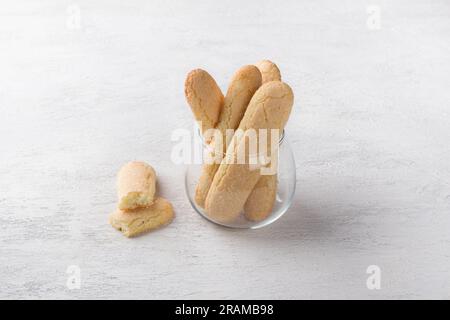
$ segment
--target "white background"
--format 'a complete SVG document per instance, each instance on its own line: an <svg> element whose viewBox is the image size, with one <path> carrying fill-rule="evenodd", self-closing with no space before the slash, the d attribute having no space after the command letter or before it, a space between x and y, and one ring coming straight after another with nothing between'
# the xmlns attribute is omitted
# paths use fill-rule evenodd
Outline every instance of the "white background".
<svg viewBox="0 0 450 320"><path fill-rule="evenodd" d="M0 12L0 298L182 298L288 298L450 298L450 49L450 3L446 1L165 1L1 1ZM233 231L212 225L196 214L190 206L183 189L184 167L170 162L171 132L178 128L192 129L193 119L183 93L184 78L192 68L203 67L215 77L224 92L235 69L267 57L279 65L284 80L292 86L297 100L286 130L295 152L297 172L297 192L291 209L278 222L258 231ZM115 175L122 164L135 159L147 161L157 169L159 194L173 202L177 217L169 227L135 239L127 239L107 224L107 216L115 207ZM381 290L366 289L367 267L374 264L382 268ZM81 267L81 289L69 290L66 285L68 265ZM371 4L380 10L380 29L372 22Z"/></svg>

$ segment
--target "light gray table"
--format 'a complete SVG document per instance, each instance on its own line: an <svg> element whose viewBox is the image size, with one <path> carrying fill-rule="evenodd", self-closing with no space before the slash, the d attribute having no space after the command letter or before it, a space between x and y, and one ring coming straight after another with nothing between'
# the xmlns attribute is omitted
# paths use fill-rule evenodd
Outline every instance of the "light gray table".
<svg viewBox="0 0 450 320"><path fill-rule="evenodd" d="M282 5L277 1L63 1L3 1L0 10L0 266L0 298L183 298L450 298L450 60L450 3L446 1L284 1ZM170 162L171 134L177 128L191 129L193 120L183 94L183 81L188 71L199 66L210 71L224 91L233 72L241 66L267 57L280 65L284 80L292 86L297 100L287 130L296 157L297 189L294 203L286 215L271 226L257 231L234 231L214 226L200 217L191 209L183 189L184 167ZM107 224L107 216L115 207L115 174L122 164L136 158L153 164L159 176L159 193L172 201L178 217L169 227L130 241ZM366 284L368 266L376 264L381 272L381 289L370 290ZM80 289L66 285L73 269L80 272Z"/></svg>

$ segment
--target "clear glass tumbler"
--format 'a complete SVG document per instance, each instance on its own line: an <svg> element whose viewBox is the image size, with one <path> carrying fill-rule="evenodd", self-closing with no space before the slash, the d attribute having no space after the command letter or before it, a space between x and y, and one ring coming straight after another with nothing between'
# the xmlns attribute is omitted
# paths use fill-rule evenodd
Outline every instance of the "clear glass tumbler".
<svg viewBox="0 0 450 320"><path fill-rule="evenodd" d="M278 167L276 177L276 195L272 209L269 214L264 213L264 219L250 220L245 213L244 207L237 217L231 221L222 221L208 215L206 211L196 203L195 198L196 189L202 170L203 164L192 164L187 167L185 178L185 188L189 201L196 212L209 221L216 224L232 228L255 229L267 226L278 219L287 211L291 204L295 192L296 180L296 168L293 153L285 132L280 135L278 154ZM207 148L206 143L202 148Z"/></svg>

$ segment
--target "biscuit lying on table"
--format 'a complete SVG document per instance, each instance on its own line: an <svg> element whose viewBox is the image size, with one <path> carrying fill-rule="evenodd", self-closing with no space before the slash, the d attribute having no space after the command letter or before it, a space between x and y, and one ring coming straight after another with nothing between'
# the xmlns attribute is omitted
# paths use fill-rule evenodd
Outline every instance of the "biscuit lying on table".
<svg viewBox="0 0 450 320"><path fill-rule="evenodd" d="M119 209L127 211L152 205L154 198L156 186L156 174L154 169L149 165L143 162L135 161L128 163L121 168L118 174L117 186L119 203Z"/></svg>
<svg viewBox="0 0 450 320"><path fill-rule="evenodd" d="M154 169L149 165L143 162L134 161L128 163L121 168L118 174L117 185L119 202L118 209L109 216L109 223L115 228L123 233L126 237L132 237L147 231L153 230L160 227L168 224L173 220L174 216L173 208L169 201L161 197L155 198L156 180L156 174Z"/></svg>
<svg viewBox="0 0 450 320"><path fill-rule="evenodd" d="M149 207L126 212L119 209L110 215L109 221L112 226L123 233L126 237L133 237L142 233L153 230L168 224L173 220L174 216L172 205L165 199L160 197L155 199L153 205Z"/></svg>

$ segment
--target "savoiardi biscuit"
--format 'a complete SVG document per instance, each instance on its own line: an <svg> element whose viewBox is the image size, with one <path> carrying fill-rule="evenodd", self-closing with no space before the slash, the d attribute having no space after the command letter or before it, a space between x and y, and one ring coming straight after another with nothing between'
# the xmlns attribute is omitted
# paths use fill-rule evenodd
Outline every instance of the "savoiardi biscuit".
<svg viewBox="0 0 450 320"><path fill-rule="evenodd" d="M224 222L231 221L237 218L250 194L258 181L260 177L260 169L253 170L248 163L242 164L237 164L237 158L239 154L245 153L247 141L245 137L235 134L230 145L227 149L225 158L220 165L212 183L205 202L205 210L207 214L215 220ZM285 83L278 81L272 81L264 84L256 91L249 104L239 127L244 132L250 129L277 129L282 131L287 121L293 105L293 93L290 87ZM234 164L228 163L229 159L234 159Z"/></svg>
<svg viewBox="0 0 450 320"><path fill-rule="evenodd" d="M223 147L222 153L226 152L226 129L236 129L238 126L252 97L256 91L261 85L262 81L262 77L258 68L252 65L246 65L237 70L231 80L225 97L224 104L216 129L219 130L222 136L221 142ZM196 189L195 200L200 207L204 207L204 202L216 172L220 164L212 163L210 164L204 164L202 168L202 172ZM214 145L215 141L214 136L210 145Z"/></svg>
<svg viewBox="0 0 450 320"><path fill-rule="evenodd" d="M156 185L156 174L154 169L149 165L143 162L137 161L126 163L119 171L117 180L118 204L119 209L127 211L152 205L154 200Z"/></svg>
<svg viewBox="0 0 450 320"><path fill-rule="evenodd" d="M281 81L281 74L279 69L277 65L269 60L263 60L255 64L258 68L260 71L262 75L262 80L263 84L272 81Z"/></svg>
<svg viewBox="0 0 450 320"><path fill-rule="evenodd" d="M142 233L156 229L168 224L173 220L174 216L173 208L169 201L158 196L150 207L142 208L126 212L122 210L118 209L109 216L109 221L112 226L128 237L133 237Z"/></svg>
<svg viewBox="0 0 450 320"><path fill-rule="evenodd" d="M271 175L261 175L257 183L248 198L244 206L244 214L247 219L253 221L261 221L268 217L272 210L276 199L277 187L277 174ZM269 60L263 60L255 64L258 68L263 76L263 83L274 81L281 81L281 74L277 65Z"/></svg>
<svg viewBox="0 0 450 320"><path fill-rule="evenodd" d="M272 211L276 199L277 189L277 175L276 174L272 175L261 175L256 184L245 203L244 208L244 215L248 220L257 222L265 219L269 216Z"/></svg>
<svg viewBox="0 0 450 320"><path fill-rule="evenodd" d="M185 81L185 94L187 101L190 106L196 120L200 124L201 122L201 130L203 134L208 129L214 128L217 124L224 101L223 95L214 78L207 72L201 69L195 69L189 73Z"/></svg>

